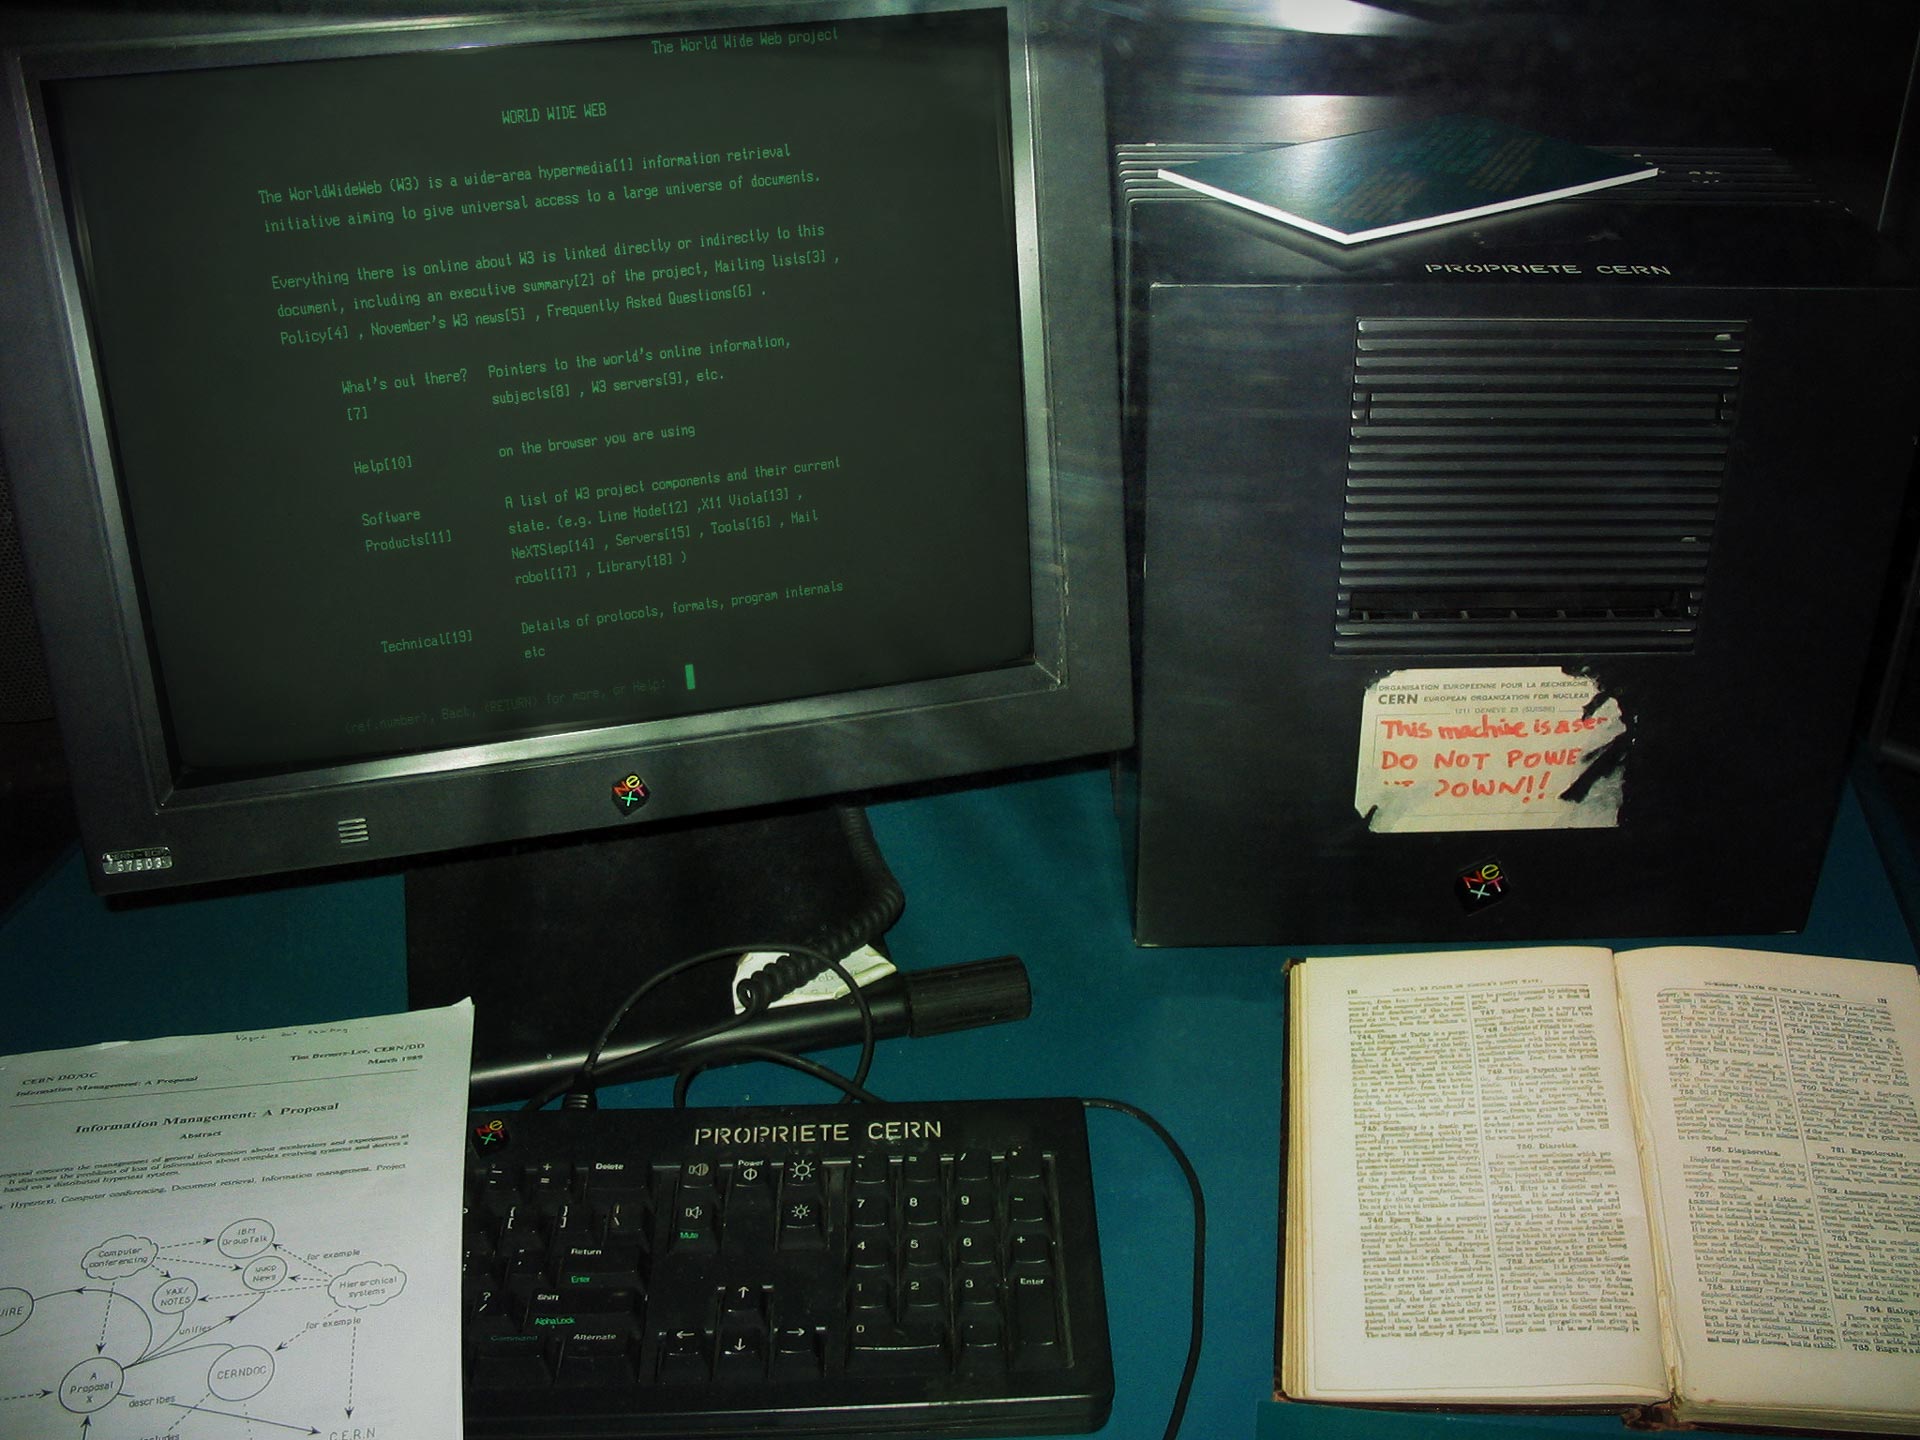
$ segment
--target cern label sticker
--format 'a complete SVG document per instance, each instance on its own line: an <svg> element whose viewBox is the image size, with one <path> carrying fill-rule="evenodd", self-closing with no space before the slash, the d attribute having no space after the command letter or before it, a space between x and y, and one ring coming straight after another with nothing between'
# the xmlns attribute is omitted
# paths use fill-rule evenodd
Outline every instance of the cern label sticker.
<svg viewBox="0 0 1920 1440"><path fill-rule="evenodd" d="M1371 683L1363 699L1355 797L1355 809L1376 833L1618 827L1630 733L1619 703L1596 678L1549 666L1412 670L1395 671Z"/></svg>

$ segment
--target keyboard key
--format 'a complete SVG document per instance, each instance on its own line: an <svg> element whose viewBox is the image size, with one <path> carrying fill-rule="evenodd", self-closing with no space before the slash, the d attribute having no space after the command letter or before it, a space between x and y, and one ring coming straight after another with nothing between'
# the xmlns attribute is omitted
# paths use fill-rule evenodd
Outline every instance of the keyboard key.
<svg viewBox="0 0 1920 1440"><path fill-rule="evenodd" d="M856 1272L848 1288L848 1307L856 1318L891 1317L894 1311L894 1287L890 1274L878 1271Z"/></svg>
<svg viewBox="0 0 1920 1440"><path fill-rule="evenodd" d="M848 1247L848 1258L850 1267L855 1270L876 1270L891 1271L893 1260L893 1246L890 1238L884 1230L859 1231Z"/></svg>
<svg viewBox="0 0 1920 1440"><path fill-rule="evenodd" d="M546 1313L588 1315L633 1314L638 1310L642 1294L639 1286L600 1282L590 1282L566 1287L535 1297L534 1306L537 1312L546 1301Z"/></svg>
<svg viewBox="0 0 1920 1440"><path fill-rule="evenodd" d="M690 1197L683 1186L683 1198L676 1204L667 1243L669 1254L711 1254L719 1249L719 1232L715 1217L715 1200L710 1192L693 1191Z"/></svg>
<svg viewBox="0 0 1920 1440"><path fill-rule="evenodd" d="M939 1339L927 1333L881 1322L856 1322L850 1329L848 1365L851 1372L876 1375L927 1375L944 1373L947 1369L945 1349Z"/></svg>
<svg viewBox="0 0 1920 1440"><path fill-rule="evenodd" d="M1021 1368L1048 1368L1061 1362L1061 1351L1053 1283L1049 1277L1029 1275L1017 1278L1012 1283L1011 1292L1014 1308L1015 1362Z"/></svg>
<svg viewBox="0 0 1920 1440"><path fill-rule="evenodd" d="M813 1326L801 1324L780 1327L773 1334L773 1371L775 1378L789 1379L819 1377L823 1370L822 1332Z"/></svg>
<svg viewBox="0 0 1920 1440"><path fill-rule="evenodd" d="M1014 1225L1044 1226L1047 1221L1047 1207L1044 1192L1039 1186L1029 1183L1017 1183L1009 1188L1007 1203L1008 1223Z"/></svg>
<svg viewBox="0 0 1920 1440"><path fill-rule="evenodd" d="M644 1247L651 1239L651 1209L644 1195L623 1195L605 1199L598 1211L600 1233L607 1241L632 1241Z"/></svg>
<svg viewBox="0 0 1920 1440"><path fill-rule="evenodd" d="M648 1167L644 1160L632 1161L616 1158L596 1160L578 1167L577 1173L584 1195L591 1201L596 1194L611 1190L626 1192L645 1192L648 1178Z"/></svg>
<svg viewBox="0 0 1920 1440"><path fill-rule="evenodd" d="M1051 1264L1052 1245L1046 1234L1033 1231L1023 1231L1012 1236L1009 1245L1009 1263L1016 1267L1045 1267Z"/></svg>
<svg viewBox="0 0 1920 1440"><path fill-rule="evenodd" d="M824 1192L818 1186L789 1184L783 1194L779 1218L779 1234L778 1247L783 1251L824 1251L827 1243L828 1206Z"/></svg>
<svg viewBox="0 0 1920 1440"><path fill-rule="evenodd" d="M908 1267L902 1276L899 1289L899 1302L903 1320L915 1312L924 1317L944 1318L947 1296L947 1281L945 1269L936 1266Z"/></svg>
<svg viewBox="0 0 1920 1440"><path fill-rule="evenodd" d="M900 1200L900 1210L903 1221L909 1225L937 1225L942 1221L943 1195L937 1181L912 1180L903 1185Z"/></svg>
<svg viewBox="0 0 1920 1440"><path fill-rule="evenodd" d="M571 1178L571 1167L565 1162L547 1161L531 1163L523 1167L520 1184L523 1194L532 1196L543 1193L564 1194L569 1190Z"/></svg>
<svg viewBox="0 0 1920 1440"><path fill-rule="evenodd" d="M497 1291L488 1291L484 1300L467 1305L463 1322L463 1332L468 1339L475 1339L484 1335L512 1334L521 1333L517 1318L508 1308L503 1295Z"/></svg>
<svg viewBox="0 0 1920 1440"><path fill-rule="evenodd" d="M487 1183L469 1192L468 1216L477 1227L497 1227L520 1201L518 1188L490 1176Z"/></svg>
<svg viewBox="0 0 1920 1440"><path fill-rule="evenodd" d="M722 1332L716 1357L715 1376L716 1381L735 1381L759 1379L765 1375L767 1364L766 1333L757 1332Z"/></svg>
<svg viewBox="0 0 1920 1440"><path fill-rule="evenodd" d="M495 1237L496 1250L504 1256L543 1250L545 1242L536 1214L526 1205L517 1202L509 1207L501 1222Z"/></svg>
<svg viewBox="0 0 1920 1440"><path fill-rule="evenodd" d="M631 1337L613 1330L594 1333L575 1333L562 1340L554 1380L555 1385L574 1387L607 1387L631 1384L634 1379L634 1357Z"/></svg>
<svg viewBox="0 0 1920 1440"><path fill-rule="evenodd" d="M504 1390L544 1387L550 1383L551 1376L545 1357L546 1340L542 1336L530 1334L483 1335L475 1342L470 1384L479 1389Z"/></svg>
<svg viewBox="0 0 1920 1440"><path fill-rule="evenodd" d="M723 1312L743 1315L763 1313L771 1297L764 1286L750 1282L736 1282L724 1288L719 1299Z"/></svg>
<svg viewBox="0 0 1920 1440"><path fill-rule="evenodd" d="M662 1333L658 1338L658 1374L662 1383L685 1382L706 1383L711 1377L709 1336L689 1329Z"/></svg>
<svg viewBox="0 0 1920 1440"><path fill-rule="evenodd" d="M855 1186L848 1205L849 1225L856 1230L890 1227L893 1217L890 1194L871 1184Z"/></svg>
<svg viewBox="0 0 1920 1440"><path fill-rule="evenodd" d="M588 1284L609 1277L639 1277L643 1251L638 1242L617 1240L606 1245L572 1244L561 1247L554 1256L553 1269L557 1286Z"/></svg>
<svg viewBox="0 0 1920 1440"><path fill-rule="evenodd" d="M1001 1283L998 1270L990 1267L972 1266L957 1270L954 1282L954 1293L957 1302L968 1307L997 1306L1001 1293Z"/></svg>
<svg viewBox="0 0 1920 1440"><path fill-rule="evenodd" d="M989 1225L993 1222L995 1210L990 1182L983 1180L963 1180L956 1185L953 1198L953 1213L955 1222L963 1226L978 1225Z"/></svg>
<svg viewBox="0 0 1920 1440"><path fill-rule="evenodd" d="M961 1309L956 1326L959 1348L956 1366L962 1374L998 1374L1005 1372L1006 1364L1003 1345L1004 1325L998 1308L967 1306Z"/></svg>
<svg viewBox="0 0 1920 1440"><path fill-rule="evenodd" d="M721 1235L723 1245L730 1250L761 1251L772 1248L774 1232L774 1202L773 1175L769 1166L756 1163L737 1166L727 1190Z"/></svg>

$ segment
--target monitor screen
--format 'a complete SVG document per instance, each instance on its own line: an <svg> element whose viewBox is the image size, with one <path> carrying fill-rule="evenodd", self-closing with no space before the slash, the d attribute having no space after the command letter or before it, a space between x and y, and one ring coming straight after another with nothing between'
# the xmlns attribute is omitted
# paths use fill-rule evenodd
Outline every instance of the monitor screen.
<svg viewBox="0 0 1920 1440"><path fill-rule="evenodd" d="M640 823L1117 748L1128 735L1104 176L1093 49L1022 3L640 9L616 17L151 34L136 45L39 44L9 54L17 131L4 233L30 261L11 283L5 437L94 880L103 889L216 878Z"/></svg>

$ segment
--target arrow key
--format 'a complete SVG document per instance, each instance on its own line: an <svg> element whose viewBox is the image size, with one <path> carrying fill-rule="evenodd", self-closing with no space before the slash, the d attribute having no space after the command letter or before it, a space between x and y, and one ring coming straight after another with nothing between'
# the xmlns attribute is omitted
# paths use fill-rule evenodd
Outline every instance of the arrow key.
<svg viewBox="0 0 1920 1440"><path fill-rule="evenodd" d="M658 1337L658 1372L662 1382L706 1382L711 1378L708 1354L710 1336L694 1330L682 1329L660 1333Z"/></svg>

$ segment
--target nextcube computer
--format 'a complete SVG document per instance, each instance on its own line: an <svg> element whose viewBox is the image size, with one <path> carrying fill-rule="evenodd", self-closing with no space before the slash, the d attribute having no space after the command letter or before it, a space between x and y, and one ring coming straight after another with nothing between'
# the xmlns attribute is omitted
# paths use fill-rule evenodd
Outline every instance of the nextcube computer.
<svg viewBox="0 0 1920 1440"><path fill-rule="evenodd" d="M1597 196L1346 248L1157 181L1158 167L1200 151L1145 145L1122 150L1139 746L1125 783L1137 939L1162 944L1425 942L1791 930L1803 922L1828 837L1869 637L1920 414L1913 281L1868 230L1765 153L1645 151L1662 174Z"/></svg>

